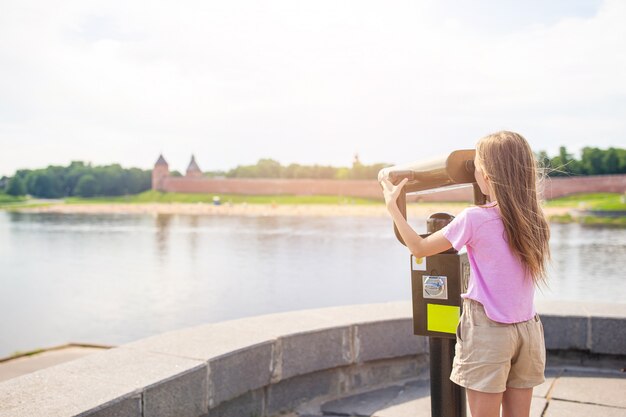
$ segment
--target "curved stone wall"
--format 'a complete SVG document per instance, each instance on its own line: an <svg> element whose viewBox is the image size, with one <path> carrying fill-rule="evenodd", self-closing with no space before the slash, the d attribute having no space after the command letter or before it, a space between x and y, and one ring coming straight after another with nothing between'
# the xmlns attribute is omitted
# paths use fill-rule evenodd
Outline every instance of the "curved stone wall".
<svg viewBox="0 0 626 417"><path fill-rule="evenodd" d="M175 416L179 417L218 416L269 416L290 410L303 401L322 396L331 397L403 380L427 377L427 338L412 335L411 303L407 302L338 307L273 314L192 327L157 335L0 383L0 416ZM547 349L578 350L599 354L626 355L626 304L611 305L550 302L537 305L544 324Z"/></svg>

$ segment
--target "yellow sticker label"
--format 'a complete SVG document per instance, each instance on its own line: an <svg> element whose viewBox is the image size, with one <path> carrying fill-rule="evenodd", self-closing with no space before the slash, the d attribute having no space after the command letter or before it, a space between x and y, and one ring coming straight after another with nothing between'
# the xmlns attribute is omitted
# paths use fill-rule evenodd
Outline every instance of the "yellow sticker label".
<svg viewBox="0 0 626 417"><path fill-rule="evenodd" d="M460 316L460 306L453 306L434 304L427 304L427 330L430 331L442 332L454 334L456 333L456 329Z"/></svg>
<svg viewBox="0 0 626 417"><path fill-rule="evenodd" d="M415 256L411 255L412 263L412 269L418 271L426 271L426 258L416 258Z"/></svg>

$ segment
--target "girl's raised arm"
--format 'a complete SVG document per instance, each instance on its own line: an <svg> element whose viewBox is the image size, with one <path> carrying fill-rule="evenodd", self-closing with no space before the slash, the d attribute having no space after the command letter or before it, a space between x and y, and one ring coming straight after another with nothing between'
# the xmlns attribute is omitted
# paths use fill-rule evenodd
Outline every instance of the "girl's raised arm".
<svg viewBox="0 0 626 417"><path fill-rule="evenodd" d="M396 201L404 185L408 180L404 179L395 187L387 178L383 178L381 182L385 199L386 206L403 240L410 251L415 257L420 258L433 255L447 250L453 246L444 236L442 232L438 231L425 238L423 238L413 230L401 213L397 205Z"/></svg>

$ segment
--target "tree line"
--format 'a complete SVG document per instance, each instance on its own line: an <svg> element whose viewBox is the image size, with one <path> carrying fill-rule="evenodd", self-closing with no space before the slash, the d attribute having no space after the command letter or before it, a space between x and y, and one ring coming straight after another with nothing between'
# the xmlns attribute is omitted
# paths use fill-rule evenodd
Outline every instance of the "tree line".
<svg viewBox="0 0 626 417"><path fill-rule="evenodd" d="M239 166L225 173L210 173L211 176L221 175L232 178L310 178L333 179L376 179L379 170L392 164L381 163L370 165L364 165L358 161L354 162L351 168L313 165L309 166L294 164L283 166L277 161L270 159L262 159L255 165ZM612 147L605 150L594 147L586 147L582 149L580 159L576 159L572 154L568 153L566 146L560 146L558 155L551 157L544 151L540 151L535 154L541 168L550 176L586 175L621 174L626 173L626 149Z"/></svg>
<svg viewBox="0 0 626 417"><path fill-rule="evenodd" d="M572 154L568 153L565 146L559 147L559 154L553 157L549 157L545 151L541 151L536 154L538 161L546 169L549 176L595 175L616 174L622 174L626 173L626 149L611 147L605 150L594 147L583 147L580 159L576 159Z"/></svg>
<svg viewBox="0 0 626 417"><path fill-rule="evenodd" d="M61 198L75 196L83 197L106 196L115 196L135 194L151 189L151 170L143 170L136 168L123 168L118 164L103 166L93 166L80 161L73 161L67 167L55 166L33 170L18 170L12 178L4 177L0 179L0 191L13 196L30 195L40 198ZM207 177L244 178L327 179L343 179L368 180L375 179L379 170L394 164L380 163L366 165L355 159L351 167L338 167L319 165L308 165L292 164L284 166L277 161L268 158L259 160L256 165L241 165L228 171L211 171L203 173ZM561 146L558 155L551 157L543 150L535 154L540 166L545 168L548 176L620 174L626 173L626 150L612 147L605 150L593 147L583 147L580 160L568 153L566 147ZM171 176L181 176L180 172L172 171Z"/></svg>
<svg viewBox="0 0 626 417"><path fill-rule="evenodd" d="M104 196L115 196L140 193L151 188L151 170L143 170L136 168L125 169L118 164L103 166L92 166L80 161L73 161L67 167L59 166L49 166L43 169L29 170L18 170L12 178L4 178L6 194L17 196L28 194L40 198L61 198L75 196L83 197Z"/></svg>
<svg viewBox="0 0 626 417"><path fill-rule="evenodd" d="M369 179L376 178L379 170L393 164L378 163L370 165L365 165L357 160L353 163L352 167L338 167L319 165L309 165L291 164L287 166L283 166L279 162L272 159L261 159L254 165L242 165L221 174L227 178L273 178L296 179L335 179L339 180L352 179ZM216 176L220 173L214 173L210 176Z"/></svg>

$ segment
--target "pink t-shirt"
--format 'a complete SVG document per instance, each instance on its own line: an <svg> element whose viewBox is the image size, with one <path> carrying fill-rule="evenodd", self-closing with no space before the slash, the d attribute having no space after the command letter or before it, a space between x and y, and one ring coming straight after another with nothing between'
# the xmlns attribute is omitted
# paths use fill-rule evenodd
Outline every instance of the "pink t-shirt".
<svg viewBox="0 0 626 417"><path fill-rule="evenodd" d="M470 278L467 292L460 297L474 299L483 304L487 316L495 321L505 323L514 323L529 320L535 316L534 299L534 285L530 276L526 276L522 265L511 251L506 240L506 233L498 206L483 207L473 206L465 209L447 225L441 229L444 236L457 251L466 245L470 269Z"/></svg>

